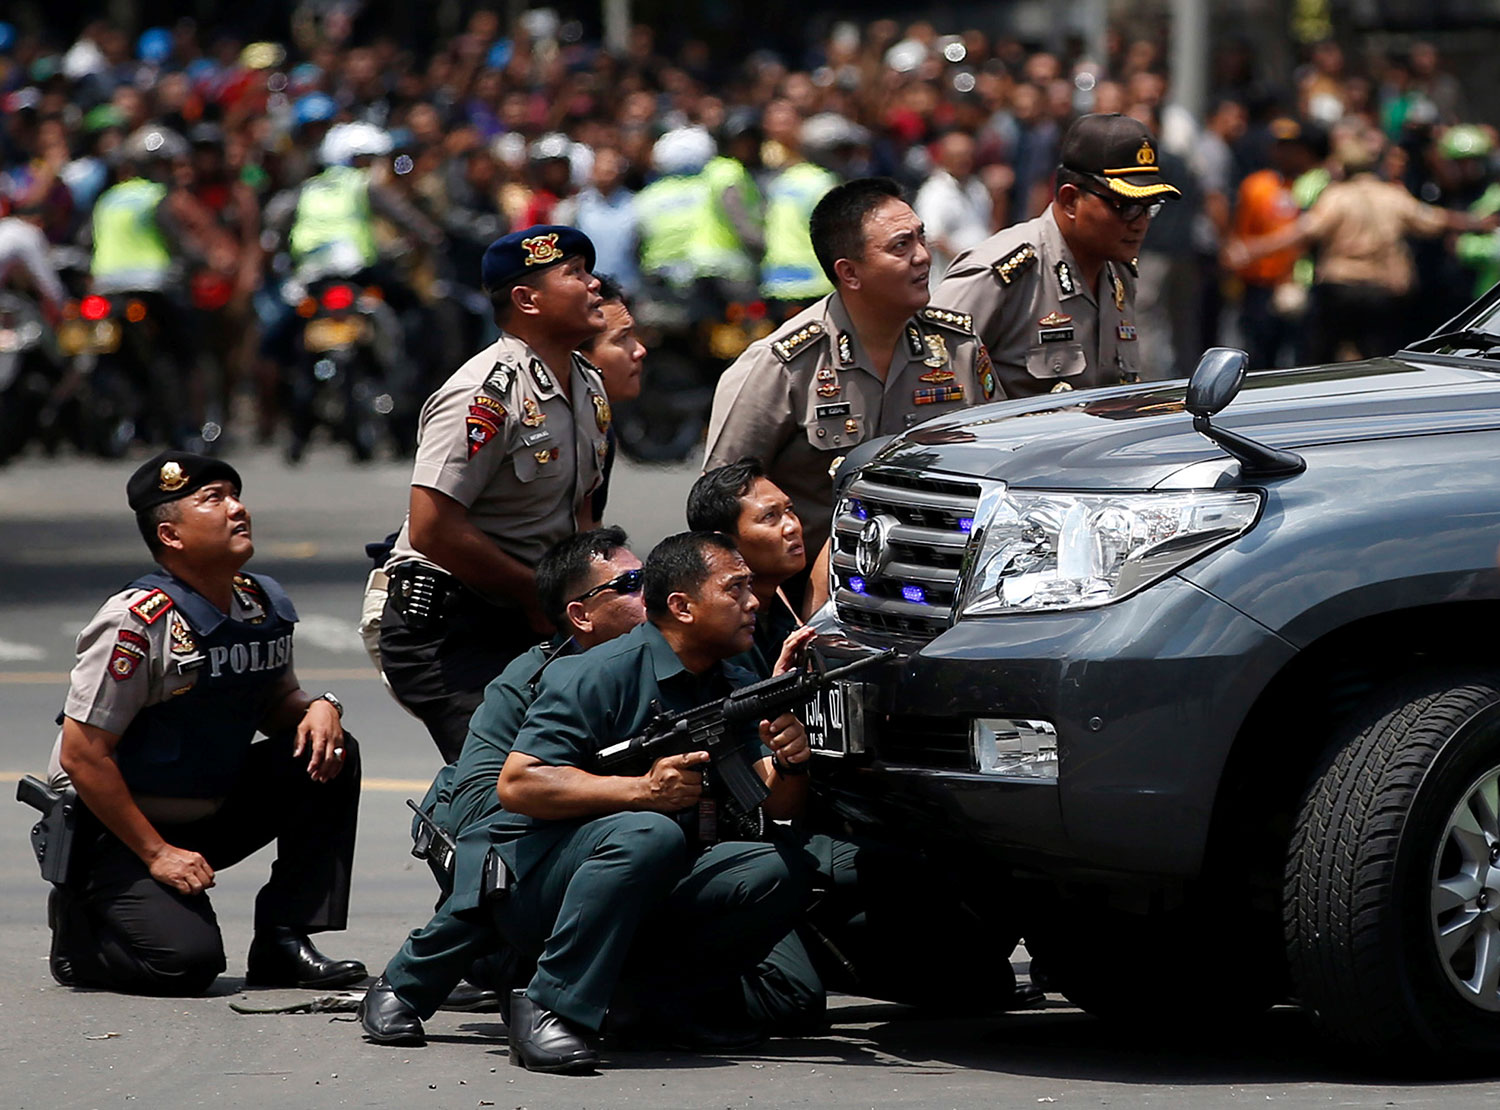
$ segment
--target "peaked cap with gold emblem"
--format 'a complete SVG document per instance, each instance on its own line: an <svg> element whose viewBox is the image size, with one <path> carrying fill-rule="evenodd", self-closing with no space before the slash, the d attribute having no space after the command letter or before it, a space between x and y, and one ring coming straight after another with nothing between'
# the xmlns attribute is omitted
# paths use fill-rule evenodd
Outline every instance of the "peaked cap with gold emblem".
<svg viewBox="0 0 1500 1110"><path fill-rule="evenodd" d="M228 480L237 492L243 488L238 471L222 460L181 450L166 450L142 464L127 481L126 490L130 509L137 513L187 496L213 481Z"/></svg>
<svg viewBox="0 0 1500 1110"><path fill-rule="evenodd" d="M1161 176L1155 140L1146 126L1136 119L1119 114L1088 114L1080 117L1070 126L1061 143L1061 162L1064 168L1093 177L1114 193L1131 199L1179 197L1181 192Z"/></svg>

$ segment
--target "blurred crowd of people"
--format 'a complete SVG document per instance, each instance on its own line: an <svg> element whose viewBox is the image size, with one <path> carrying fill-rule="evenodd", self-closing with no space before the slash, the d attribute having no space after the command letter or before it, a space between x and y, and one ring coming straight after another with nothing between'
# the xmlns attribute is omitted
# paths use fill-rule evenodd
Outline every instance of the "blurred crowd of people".
<svg viewBox="0 0 1500 1110"><path fill-rule="evenodd" d="M1269 254L1254 251L1312 209L1332 182L1369 172L1431 206L1475 212L1473 221L1396 221L1394 235L1418 234L1408 273L1384 274L1389 342L1426 333L1500 274L1496 234L1478 219L1500 209L1491 168L1497 142L1432 44L1352 61L1332 41L1312 46L1290 82L1280 85L1237 45L1217 52L1211 106L1200 120L1175 102L1161 42L1114 34L1106 57L1066 56L974 30L948 34L927 22L839 23L795 61L764 52L726 59L694 40L668 53L648 26L635 26L620 53L586 41L579 27L534 10L513 28L487 10L426 57L390 37L356 38L342 8L306 9L281 42L242 42L189 21L132 33L101 20L67 43L0 24L0 205L56 247L98 248L100 198L132 173L161 183L160 222L173 248L172 292L194 338L186 362L198 408L253 394L258 434L274 433L299 266L331 236L359 239L359 269L389 290L418 399L490 332L477 291L480 254L498 234L540 222L574 222L598 245L599 265L633 295L710 278L771 304L800 305L828 291L806 239L806 214L832 183L862 174L889 174L909 189L934 251L934 285L953 256L1047 206L1061 133L1080 112L1128 112L1158 134L1166 173L1185 194L1156 217L1139 262L1142 359L1155 378L1188 373L1203 346L1234 339L1250 347L1255 367L1371 352L1320 327L1320 254L1337 246L1308 228ZM334 167L359 172L372 192L337 218L311 208L307 186ZM33 268L34 244L9 250L10 281ZM55 282L43 274L36 290L54 316L64 311ZM81 262L75 295L93 278Z"/></svg>

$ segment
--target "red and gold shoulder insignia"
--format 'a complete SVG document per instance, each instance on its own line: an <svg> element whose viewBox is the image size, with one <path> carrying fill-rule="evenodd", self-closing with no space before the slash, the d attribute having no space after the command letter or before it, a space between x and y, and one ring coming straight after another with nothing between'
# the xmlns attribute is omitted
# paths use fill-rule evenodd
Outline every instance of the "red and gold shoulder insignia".
<svg viewBox="0 0 1500 1110"><path fill-rule="evenodd" d="M115 644L106 668L111 678L118 682L131 678L146 654L144 638L132 633L132 639L126 638L122 629L122 634Z"/></svg>
<svg viewBox="0 0 1500 1110"><path fill-rule="evenodd" d="M148 625L153 623L172 608L173 603L170 597L162 590L156 589L129 607L129 611L144 623Z"/></svg>

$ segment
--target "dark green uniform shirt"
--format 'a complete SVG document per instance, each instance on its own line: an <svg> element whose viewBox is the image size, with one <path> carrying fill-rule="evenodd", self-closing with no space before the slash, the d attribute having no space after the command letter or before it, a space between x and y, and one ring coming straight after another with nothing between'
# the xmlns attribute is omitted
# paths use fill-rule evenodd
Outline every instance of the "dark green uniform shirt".
<svg viewBox="0 0 1500 1110"><path fill-rule="evenodd" d="M577 652L577 644L571 638L560 648L555 640L535 646L511 662L485 689L483 701L471 719L469 733L456 764L447 827L455 832L500 810L496 787L500 772L536 694L536 682L553 651L559 651L561 657Z"/></svg>
<svg viewBox="0 0 1500 1110"><path fill-rule="evenodd" d="M592 771L596 751L641 732L650 718L654 701L666 712L679 712L725 696L735 688L755 681L754 675L726 662L699 676L688 671L656 627L649 622L578 657L558 660L544 671L536 696L512 749L552 766L573 766ZM500 811L489 825L496 850L518 880L553 847L560 835L584 820L546 821Z"/></svg>

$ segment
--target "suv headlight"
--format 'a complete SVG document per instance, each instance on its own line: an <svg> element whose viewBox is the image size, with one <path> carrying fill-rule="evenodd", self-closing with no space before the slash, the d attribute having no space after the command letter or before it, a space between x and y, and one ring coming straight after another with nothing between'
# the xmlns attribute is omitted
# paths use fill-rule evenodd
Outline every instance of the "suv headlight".
<svg viewBox="0 0 1500 1110"><path fill-rule="evenodd" d="M1107 494L1019 491L997 484L981 499L954 606L955 617L1095 607L1117 601L1157 581L1196 558L1244 533L1253 525L1261 507L1261 495L1255 491L1182 491L1122 494Z"/></svg>

